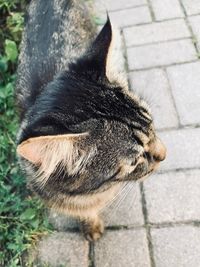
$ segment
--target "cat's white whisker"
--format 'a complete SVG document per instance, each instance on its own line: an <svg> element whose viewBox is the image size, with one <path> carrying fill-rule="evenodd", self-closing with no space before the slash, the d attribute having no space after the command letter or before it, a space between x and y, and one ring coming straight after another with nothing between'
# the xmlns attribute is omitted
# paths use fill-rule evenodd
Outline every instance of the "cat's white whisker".
<svg viewBox="0 0 200 267"><path fill-rule="evenodd" d="M126 182L116 195L106 203L106 205L99 210L99 214L100 213L111 205L112 205L112 204L118 196L119 198L120 196L123 192L125 189L126 191L126 188L129 182Z"/></svg>
<svg viewBox="0 0 200 267"><path fill-rule="evenodd" d="M124 191L124 193L120 199L119 197L119 199L114 205L112 208L112 210L108 216L107 221L109 223L111 219L111 218L116 212L120 206L122 202L126 199L127 196L130 192L133 186L131 183L129 183L126 191Z"/></svg>

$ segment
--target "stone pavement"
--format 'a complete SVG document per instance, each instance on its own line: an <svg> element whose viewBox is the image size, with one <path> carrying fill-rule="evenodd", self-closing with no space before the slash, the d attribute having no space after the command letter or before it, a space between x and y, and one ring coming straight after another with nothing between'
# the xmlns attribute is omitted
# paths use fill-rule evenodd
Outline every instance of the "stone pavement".
<svg viewBox="0 0 200 267"><path fill-rule="evenodd" d="M200 0L108 0L100 5L106 4L112 23L120 27L122 38L124 42L124 56L126 60L126 68L131 89L143 95L151 105L155 120L155 124L159 135L167 146L168 152L167 159L162 165L159 172L150 177L147 181L129 187L104 214L106 221L107 229L102 239L94 244L88 244L76 230L76 224L68 219L51 213L51 220L59 231L46 238L39 244L38 257L40 262L49 264L49 266L92 267L200 267L200 118Z"/></svg>

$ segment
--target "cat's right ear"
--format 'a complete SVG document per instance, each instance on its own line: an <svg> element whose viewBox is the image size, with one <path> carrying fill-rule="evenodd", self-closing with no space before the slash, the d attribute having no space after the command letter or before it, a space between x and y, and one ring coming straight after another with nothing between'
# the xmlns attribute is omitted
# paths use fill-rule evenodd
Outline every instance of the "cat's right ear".
<svg viewBox="0 0 200 267"><path fill-rule="evenodd" d="M112 38L112 28L111 23L109 17L107 17L107 21L98 35L90 47L87 51L84 56L77 60L77 62L73 64L70 65L71 69L72 69L79 73L86 73L95 74L97 78L98 77L105 77L106 75L106 70L108 58L109 50L111 46Z"/></svg>

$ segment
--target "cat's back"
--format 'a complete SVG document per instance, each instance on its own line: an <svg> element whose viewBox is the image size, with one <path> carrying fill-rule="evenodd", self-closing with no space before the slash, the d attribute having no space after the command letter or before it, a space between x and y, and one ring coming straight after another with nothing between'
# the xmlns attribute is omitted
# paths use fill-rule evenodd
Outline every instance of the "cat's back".
<svg viewBox="0 0 200 267"><path fill-rule="evenodd" d="M25 27L22 40L19 61L16 89L17 102L23 113L33 104L37 96L45 86L45 85L49 83L58 72L66 69L69 62L81 55L94 37L95 33L95 29L92 23L87 9L83 2L79 0L49 0L45 1L41 0L35 0L30 3L25 20Z"/></svg>

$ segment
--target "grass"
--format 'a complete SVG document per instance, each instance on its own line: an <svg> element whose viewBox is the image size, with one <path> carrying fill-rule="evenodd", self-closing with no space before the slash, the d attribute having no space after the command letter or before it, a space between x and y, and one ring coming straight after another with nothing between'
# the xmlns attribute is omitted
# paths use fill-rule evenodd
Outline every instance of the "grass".
<svg viewBox="0 0 200 267"><path fill-rule="evenodd" d="M15 73L16 69L19 47L24 20L23 17L26 4L26 0L0 0L0 86L0 266L16 267L17 266L31 266L30 262L23 263L23 255L38 239L42 235L50 229L45 210L40 200L30 194L26 188L25 178L19 168L16 157L16 146L15 142L18 125L18 118L16 114L14 94L14 86L16 77Z"/></svg>

